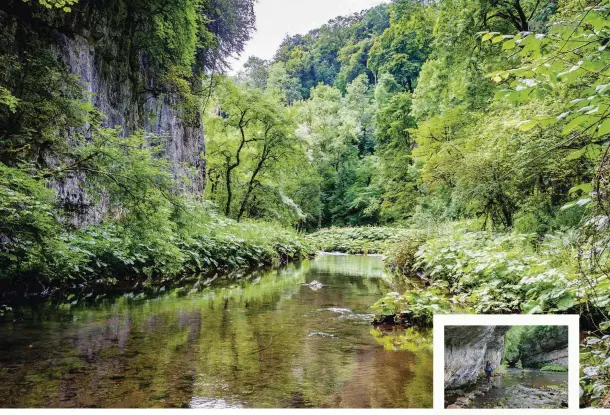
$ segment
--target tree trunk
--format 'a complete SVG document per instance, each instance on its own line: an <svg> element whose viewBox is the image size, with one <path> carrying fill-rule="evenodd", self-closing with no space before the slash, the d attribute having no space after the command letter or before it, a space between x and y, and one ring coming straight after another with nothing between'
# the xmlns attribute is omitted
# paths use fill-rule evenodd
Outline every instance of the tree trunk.
<svg viewBox="0 0 610 415"><path fill-rule="evenodd" d="M254 187L254 183L256 178L263 166L269 155L268 153L267 144L265 144L261 157L255 169L252 174L248 184L248 188L246 193L242 201L239 212L237 218L238 223L245 212L249 198L252 192Z"/></svg>

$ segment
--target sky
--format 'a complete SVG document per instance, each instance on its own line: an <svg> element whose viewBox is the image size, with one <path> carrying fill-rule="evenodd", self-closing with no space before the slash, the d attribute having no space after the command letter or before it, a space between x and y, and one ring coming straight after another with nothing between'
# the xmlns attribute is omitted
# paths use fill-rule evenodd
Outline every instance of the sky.
<svg viewBox="0 0 610 415"><path fill-rule="evenodd" d="M382 3L389 3L391 0L259 0L255 5L256 23L257 29L252 38L247 44L245 50L239 58L234 60L232 67L233 72L240 70L248 57L253 55L265 59L271 59L286 35L305 34L311 30L321 26L329 20L338 16L342 16L361 11Z"/></svg>

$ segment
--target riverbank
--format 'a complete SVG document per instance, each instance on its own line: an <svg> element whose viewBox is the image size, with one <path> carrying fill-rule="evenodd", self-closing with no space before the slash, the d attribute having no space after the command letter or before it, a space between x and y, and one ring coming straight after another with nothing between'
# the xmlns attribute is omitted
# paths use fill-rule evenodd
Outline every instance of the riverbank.
<svg viewBox="0 0 610 415"><path fill-rule="evenodd" d="M71 302L109 292L130 292L161 291L184 284L259 267L276 266L313 255L315 251L299 233L276 224L261 222L237 222L217 214L211 209L198 204L185 207L180 216L157 227L143 220L140 227L113 221L59 234L52 243L45 244L44 251L34 251L18 262L10 263L0 283L4 311L11 303L24 298L43 297L68 293Z"/></svg>

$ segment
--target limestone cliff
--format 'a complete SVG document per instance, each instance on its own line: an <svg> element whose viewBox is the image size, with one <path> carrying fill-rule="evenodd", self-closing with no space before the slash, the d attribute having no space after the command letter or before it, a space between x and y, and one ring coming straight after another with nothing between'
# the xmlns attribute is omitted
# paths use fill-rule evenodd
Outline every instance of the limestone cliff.
<svg viewBox="0 0 610 415"><path fill-rule="evenodd" d="M485 363L489 360L494 368L500 365L504 348L504 335L511 328L504 326L445 326L445 332L444 383L446 389L454 389L472 382L484 372Z"/></svg>
<svg viewBox="0 0 610 415"><path fill-rule="evenodd" d="M154 140L154 144L163 146L165 155L171 164L172 172L176 177L186 176L191 180L178 192L202 193L205 185L205 145L202 123L199 117L183 117L180 108L178 94L163 84L163 79L153 75L154 57L148 56L132 41L135 26L130 22L129 12L118 7L118 2L110 1L80 0L71 13L53 14L34 13L29 5L20 0L7 0L0 3L0 18L4 12L5 19L0 21L12 32L16 44L10 46L19 53L36 53L27 49L30 43L19 41L20 32L37 33L39 39L47 45L65 65L65 70L75 75L80 79L90 101L105 117L103 123L105 127L120 127L125 135L142 129ZM72 214L70 220L78 226L99 222L106 210L104 201L93 203L84 192L81 185L82 177L73 175L50 185L57 190L60 200Z"/></svg>
<svg viewBox="0 0 610 415"><path fill-rule="evenodd" d="M568 366L568 326L552 326L547 328L544 332L535 333L535 336L524 339L523 343L520 348L520 356L523 368L540 368L547 365L555 365Z"/></svg>

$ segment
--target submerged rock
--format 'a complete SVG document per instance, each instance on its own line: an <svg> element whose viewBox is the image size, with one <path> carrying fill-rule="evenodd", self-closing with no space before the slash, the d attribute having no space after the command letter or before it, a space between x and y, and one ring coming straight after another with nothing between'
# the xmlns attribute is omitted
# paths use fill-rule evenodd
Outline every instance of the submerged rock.
<svg viewBox="0 0 610 415"><path fill-rule="evenodd" d="M316 291L324 287L324 284L316 280L313 281L307 284L304 284L314 291Z"/></svg>

